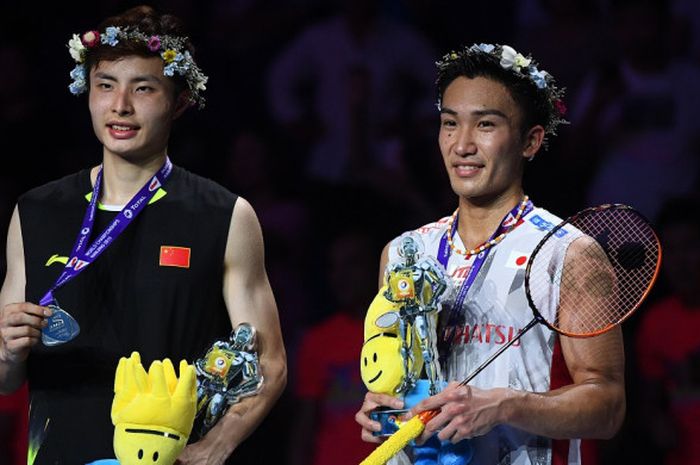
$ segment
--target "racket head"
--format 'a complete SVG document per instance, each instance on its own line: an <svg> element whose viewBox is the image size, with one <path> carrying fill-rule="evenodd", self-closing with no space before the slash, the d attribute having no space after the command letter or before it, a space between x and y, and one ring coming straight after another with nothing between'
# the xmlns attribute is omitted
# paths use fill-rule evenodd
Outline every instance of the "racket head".
<svg viewBox="0 0 700 465"><path fill-rule="evenodd" d="M585 209L563 221L546 234L533 251L526 267L525 282L526 296L536 319L558 333L571 337L589 337L605 333L629 318L645 299L656 281L661 263L662 251L659 240L646 218L630 206L619 204L607 204Z"/></svg>

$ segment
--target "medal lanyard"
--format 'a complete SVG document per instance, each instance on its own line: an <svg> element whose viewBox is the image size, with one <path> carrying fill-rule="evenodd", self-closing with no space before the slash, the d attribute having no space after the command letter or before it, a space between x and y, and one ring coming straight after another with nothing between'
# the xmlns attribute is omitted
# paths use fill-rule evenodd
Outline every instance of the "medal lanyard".
<svg viewBox="0 0 700 465"><path fill-rule="evenodd" d="M474 261L469 271L460 288L456 298L448 314L446 329L452 324L454 319L461 309L469 290L485 261L488 254L492 247L484 250L475 256ZM504 217L499 226L489 239L489 241L508 230L509 227L515 227L515 224L509 226L510 221L518 220L524 218L533 208L532 202L528 200L519 218L517 213L520 206L517 205ZM456 233L458 222L458 218L456 218L451 229L445 232L440 240L437 259L443 266L447 270L448 263L452 250L448 242L448 234L450 238Z"/></svg>
<svg viewBox="0 0 700 465"><path fill-rule="evenodd" d="M94 242L88 246L87 242L90 237L94 225L96 209L102 182L102 166L98 172L93 189L92 195L82 222L81 228L66 265L63 271L54 284L40 300L40 305L45 306L55 301L53 294L56 290L78 275L104 251L126 228L141 211L146 207L157 191L165 182L172 170L172 163L166 155L165 162L159 170L134 196L115 217Z"/></svg>

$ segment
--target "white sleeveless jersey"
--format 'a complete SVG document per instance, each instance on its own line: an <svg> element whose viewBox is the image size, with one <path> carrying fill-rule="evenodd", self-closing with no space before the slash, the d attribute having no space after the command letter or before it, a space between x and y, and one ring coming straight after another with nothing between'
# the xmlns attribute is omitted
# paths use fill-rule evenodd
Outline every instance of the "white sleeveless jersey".
<svg viewBox="0 0 700 465"><path fill-rule="evenodd" d="M490 249L482 266L467 294L456 324L448 328L443 328L455 298L475 259L451 252L446 270L453 281L455 291L450 299L444 303L439 317L441 329L439 336L451 338L452 344L442 367L442 374L447 381L461 381L533 319L533 313L528 304L524 288L525 268L532 251L547 232L562 220L542 208L534 208L495 246ZM555 354L556 333L538 323L496 359L483 371L471 381L470 385L484 389L503 387L532 392L544 392L570 383L570 379L564 379L559 375L552 376L553 370L568 377L558 346ZM474 455L471 465L580 465L579 440L553 440L528 433L502 424L484 436L472 439ZM423 241L425 254L437 258L440 242L446 230L449 216L415 230ZM389 262L399 259L396 239L390 246ZM394 460L394 464L410 463L409 454L401 452ZM542 307L548 312L557 305L556 297ZM456 249L466 249L456 233L453 238ZM577 237L577 232L563 229L556 234ZM561 263L563 257L553 257L552 263ZM558 295L558 289L553 289L552 296Z"/></svg>

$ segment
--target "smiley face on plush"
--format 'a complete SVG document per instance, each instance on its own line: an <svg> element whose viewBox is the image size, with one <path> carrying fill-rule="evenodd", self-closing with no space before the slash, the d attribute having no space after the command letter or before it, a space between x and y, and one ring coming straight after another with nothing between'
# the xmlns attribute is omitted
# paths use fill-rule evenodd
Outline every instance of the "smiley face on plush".
<svg viewBox="0 0 700 465"><path fill-rule="evenodd" d="M112 419L115 429L113 444L116 457L121 465L139 465L147 463L157 465L172 465L187 443L193 425L196 406L196 377L194 367L183 361L179 364L180 376L178 380L171 360L155 361L151 364L148 373L144 370L138 353L134 352L129 359L122 358L117 368L115 378L115 394L112 406Z"/></svg>
<svg viewBox="0 0 700 465"><path fill-rule="evenodd" d="M383 393L391 395L395 395L397 389L403 380L405 376L404 364L400 353L401 347L400 341L398 337L378 334L364 342L361 353L361 377L366 387L372 392Z"/></svg>
<svg viewBox="0 0 700 465"><path fill-rule="evenodd" d="M365 341L363 345L360 357L360 367L361 377L368 390L372 392L389 394L394 396L398 394L397 390L406 377L406 367L402 353L402 341L399 335L399 304L388 300L384 295L388 287L384 286L377 294L370 305L365 318L364 333ZM409 364L408 368L411 372L419 373L422 368L422 358L417 344L412 344L415 363ZM406 328L409 335L411 334L410 328Z"/></svg>

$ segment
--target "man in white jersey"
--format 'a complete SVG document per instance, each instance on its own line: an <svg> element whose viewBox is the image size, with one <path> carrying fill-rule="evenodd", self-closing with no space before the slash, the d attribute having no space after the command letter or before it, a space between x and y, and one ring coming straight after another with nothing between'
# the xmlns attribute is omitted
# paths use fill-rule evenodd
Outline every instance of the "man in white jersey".
<svg viewBox="0 0 700 465"><path fill-rule="evenodd" d="M533 206L523 191L522 180L525 162L532 159L546 140L564 120L565 108L561 100L562 90L557 88L551 75L537 68L536 62L505 45L478 44L445 55L438 65L438 105L441 121L438 141L452 187L459 200L454 214L417 229L427 253L444 264L458 291L442 308L439 333L443 375L450 383L446 389L414 406L410 415L429 409L440 409L440 413L427 424L419 443L437 433L438 439L456 442L470 438L474 464L581 464L579 438L610 438L619 430L625 411L623 342L619 328L588 340L562 337L538 324L464 387L457 385L533 318L524 293L525 265L538 241L561 220L547 211ZM395 397L369 392L356 418L366 442L382 441L371 433L380 430L380 425L369 418L369 412L379 407L402 408L402 402ZM380 285L386 264L397 257L396 242L389 243L383 251L380 269ZM395 463L411 463L411 450L398 454Z"/></svg>

